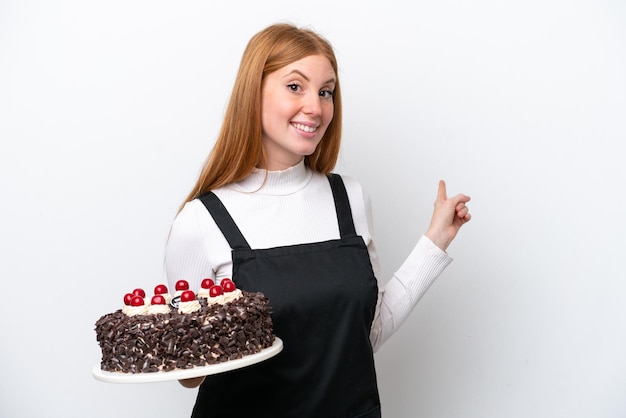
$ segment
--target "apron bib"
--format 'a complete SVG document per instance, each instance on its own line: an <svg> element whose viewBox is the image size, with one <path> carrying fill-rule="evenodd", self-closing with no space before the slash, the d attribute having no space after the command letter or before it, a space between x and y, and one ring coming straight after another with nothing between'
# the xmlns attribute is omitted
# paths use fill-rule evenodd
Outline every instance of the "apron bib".
<svg viewBox="0 0 626 418"><path fill-rule="evenodd" d="M380 406L372 350L369 336L378 294L377 282L373 273L366 245L361 237L356 235L348 198L342 178L332 174L329 179L335 203L341 238L322 242L253 250L249 245L217 196L210 192L200 197L232 248L233 280L240 289L253 292L262 292L270 299L275 334L284 341L283 351L271 359L239 370L208 376L200 387L192 417L258 417L327 418L331 417L368 418L380 417Z"/></svg>

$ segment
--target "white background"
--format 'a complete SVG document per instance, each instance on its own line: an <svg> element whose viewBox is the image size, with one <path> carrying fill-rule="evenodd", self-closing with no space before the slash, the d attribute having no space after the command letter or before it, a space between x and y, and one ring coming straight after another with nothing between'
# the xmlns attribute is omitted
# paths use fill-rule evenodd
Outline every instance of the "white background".
<svg viewBox="0 0 626 418"><path fill-rule="evenodd" d="M372 197L385 281L398 267L428 223L439 178L446 179L450 194L469 193L473 218L449 249L455 260L424 297L402 329L376 354L384 417L475 418L626 417L626 285L622 266L626 249L624 141L626 137L626 4L619 0L435 1L228 1L0 1L0 274L3 293L0 309L0 416L5 417L188 417L196 394L173 382L137 385L108 384L92 379L91 370L101 357L93 329L98 316L121 307L122 294L135 287L150 288L164 280L162 264L164 243L173 216L192 185L216 135L242 53L249 37L270 23L285 21L315 28L335 45L344 95L344 143L337 171L358 178Z"/></svg>

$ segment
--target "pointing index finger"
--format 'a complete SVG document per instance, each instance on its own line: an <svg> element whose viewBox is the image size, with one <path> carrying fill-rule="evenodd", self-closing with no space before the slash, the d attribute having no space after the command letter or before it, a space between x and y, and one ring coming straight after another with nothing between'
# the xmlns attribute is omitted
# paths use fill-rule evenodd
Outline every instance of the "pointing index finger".
<svg viewBox="0 0 626 418"><path fill-rule="evenodd" d="M447 198L446 185L444 180L440 180L439 182L438 189L438 200L443 201L445 201Z"/></svg>

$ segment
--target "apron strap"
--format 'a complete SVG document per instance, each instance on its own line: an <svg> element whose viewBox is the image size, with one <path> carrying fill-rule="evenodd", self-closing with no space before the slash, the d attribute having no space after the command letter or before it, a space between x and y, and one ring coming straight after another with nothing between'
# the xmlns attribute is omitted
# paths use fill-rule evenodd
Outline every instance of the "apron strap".
<svg viewBox="0 0 626 418"><path fill-rule="evenodd" d="M211 215L232 249L250 249L250 246L224 206L217 196L211 191L200 196L199 198Z"/></svg>
<svg viewBox="0 0 626 418"><path fill-rule="evenodd" d="M217 196L212 192L208 192L198 197L202 202L213 218L231 247L231 249L251 249L248 243L227 210ZM346 189L342 179L338 174L330 173L328 177L334 199L341 239L343 238L356 235L351 209Z"/></svg>
<svg viewBox="0 0 626 418"><path fill-rule="evenodd" d="M356 235L351 209L347 193L342 178L337 174L331 173L328 177L331 186L337 214L341 238L343 238Z"/></svg>

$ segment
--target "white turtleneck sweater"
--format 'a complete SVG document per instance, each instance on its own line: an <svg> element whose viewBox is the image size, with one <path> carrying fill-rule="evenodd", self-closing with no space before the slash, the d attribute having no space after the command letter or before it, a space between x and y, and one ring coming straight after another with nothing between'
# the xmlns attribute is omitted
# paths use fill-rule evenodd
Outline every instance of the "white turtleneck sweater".
<svg viewBox="0 0 626 418"><path fill-rule="evenodd" d="M303 162L284 171L268 172L264 170L254 170L252 174L242 181L214 190L253 249L258 249L323 241L340 238L337 218L332 193L326 176L312 171ZM374 273L378 281L379 294L370 336L373 348L377 350L401 325L430 286L452 259L426 237L422 236L406 260L391 278L385 283L381 279L379 259L372 235L373 225L369 200L358 182L349 177L342 176L351 206L356 232L363 238L368 249ZM232 277L231 248L202 202L197 199L186 204L173 222L165 253L165 264L169 287L173 289L177 280L184 279L188 281L191 289L199 289L202 278L210 277L218 281L225 277Z"/></svg>

